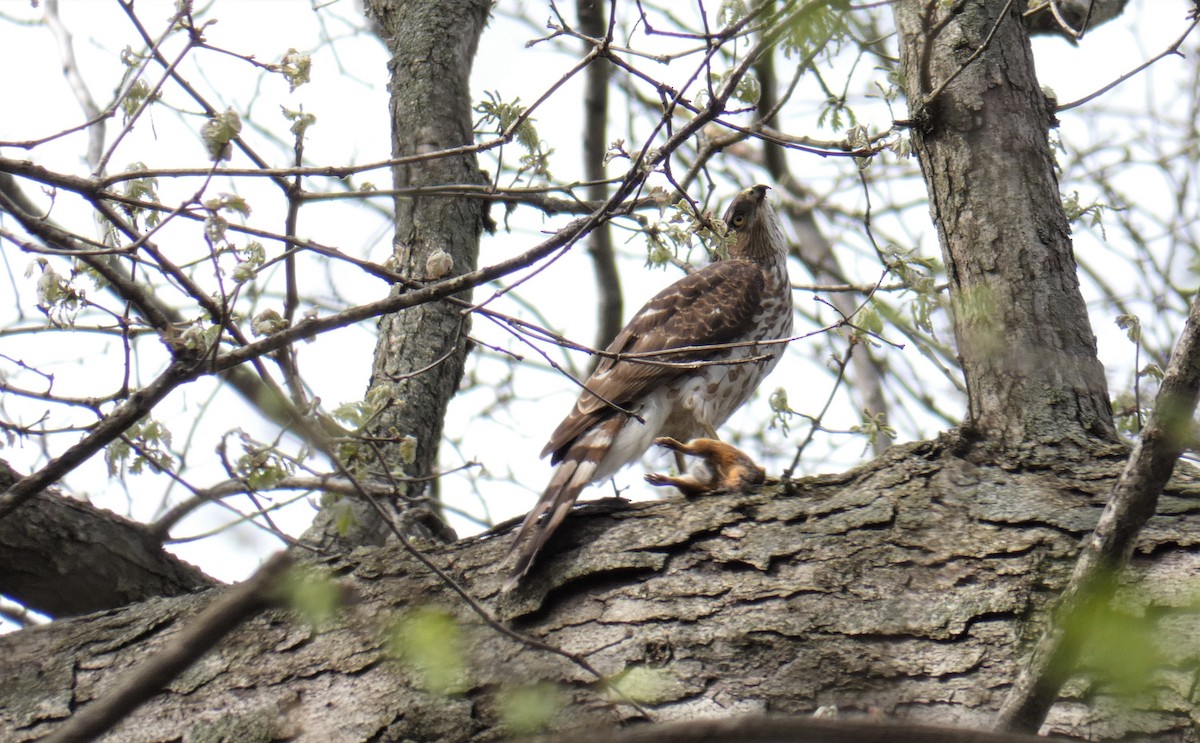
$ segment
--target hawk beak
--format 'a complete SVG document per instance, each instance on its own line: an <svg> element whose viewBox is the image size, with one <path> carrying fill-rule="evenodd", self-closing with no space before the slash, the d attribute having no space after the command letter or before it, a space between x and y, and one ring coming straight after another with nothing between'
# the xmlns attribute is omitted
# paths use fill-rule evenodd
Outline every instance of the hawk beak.
<svg viewBox="0 0 1200 743"><path fill-rule="evenodd" d="M748 193L752 192L755 196L756 202L760 203L765 199L766 193L770 188L767 184L756 184L746 189L744 193Z"/></svg>

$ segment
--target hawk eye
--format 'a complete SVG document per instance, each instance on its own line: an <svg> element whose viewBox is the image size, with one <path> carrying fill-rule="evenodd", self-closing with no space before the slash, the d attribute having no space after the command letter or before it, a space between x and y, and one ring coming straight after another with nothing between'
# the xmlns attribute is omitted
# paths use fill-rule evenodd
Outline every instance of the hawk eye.
<svg viewBox="0 0 1200 743"><path fill-rule="evenodd" d="M735 228L740 228L745 225L746 219L746 215L739 213L733 216L731 221L731 225Z"/></svg>

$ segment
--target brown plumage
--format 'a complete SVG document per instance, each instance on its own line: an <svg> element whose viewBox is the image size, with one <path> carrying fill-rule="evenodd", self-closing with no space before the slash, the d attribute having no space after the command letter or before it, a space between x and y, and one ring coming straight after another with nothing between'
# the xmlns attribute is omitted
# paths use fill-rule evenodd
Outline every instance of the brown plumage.
<svg viewBox="0 0 1200 743"><path fill-rule="evenodd" d="M655 473L645 474L645 482L655 486L674 486L687 498L710 494L740 491L749 487L762 484L765 480L765 471L746 454L730 444L711 438L696 438L685 444L669 437L656 438L654 444L697 459L697 463L688 471L678 476L671 476Z"/></svg>
<svg viewBox="0 0 1200 743"><path fill-rule="evenodd" d="M787 268L787 245L778 218L766 199L767 185L755 185L737 194L723 217L735 237L727 260L714 262L668 286L640 309L606 349L609 353L638 355L643 362L605 357L587 382L573 409L553 433L542 454L558 465L541 499L525 519L508 554L518 555L504 589L510 589L529 569L537 555L566 516L583 487L609 477L626 464L639 459L657 437L667 436L686 441L701 436L716 439L716 431L749 397L779 360L785 344L754 345L750 342L786 338L792 329L792 307ZM691 369L679 363L750 359L754 362L705 364ZM636 414L641 420L613 408L613 404ZM714 349L710 346L738 343L747 345ZM655 355L675 348L689 350Z"/></svg>

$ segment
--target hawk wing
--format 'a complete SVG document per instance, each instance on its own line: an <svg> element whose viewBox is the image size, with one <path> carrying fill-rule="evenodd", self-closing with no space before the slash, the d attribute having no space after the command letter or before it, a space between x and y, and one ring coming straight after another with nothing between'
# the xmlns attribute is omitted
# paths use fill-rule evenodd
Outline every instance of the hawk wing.
<svg viewBox="0 0 1200 743"><path fill-rule="evenodd" d="M718 261L682 278L651 299L629 322L606 349L609 353L644 353L731 342L749 330L760 305L765 281L759 266L744 260ZM557 463L578 436L615 413L609 402L630 410L644 395L690 371L679 367L604 358L589 378L574 408L553 433L541 456L552 453L552 462ZM694 352L673 354L647 360L673 362L703 360L710 352L699 350Z"/></svg>

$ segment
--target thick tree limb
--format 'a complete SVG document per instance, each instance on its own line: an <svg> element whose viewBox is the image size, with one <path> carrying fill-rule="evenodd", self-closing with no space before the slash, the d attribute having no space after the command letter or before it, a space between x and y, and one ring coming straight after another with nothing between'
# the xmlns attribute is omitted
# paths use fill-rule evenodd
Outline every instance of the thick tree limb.
<svg viewBox="0 0 1200 743"><path fill-rule="evenodd" d="M191 665L246 619L274 603L278 599L274 594L279 580L293 561L284 553L278 553L267 561L252 577L222 595L197 616L158 653L139 664L121 678L102 696L77 712L51 735L45 738L45 743L63 743L92 740L112 727Z"/></svg>
<svg viewBox="0 0 1200 743"><path fill-rule="evenodd" d="M166 552L146 527L79 500L42 491L25 504L19 519L0 519L0 592L27 607L53 617L73 616L117 607L154 597L179 595L215 585L216 581L195 567ZM0 488L6 487L20 477L0 460Z"/></svg>
<svg viewBox="0 0 1200 743"><path fill-rule="evenodd" d="M1128 0L1048 0L1038 3L1029 3L1029 8L1022 14L1030 35L1059 35L1072 41L1081 40L1087 31L1120 16L1123 13Z"/></svg>
<svg viewBox="0 0 1200 743"><path fill-rule="evenodd" d="M629 693L658 721L730 716L766 709L799 716L833 705L842 720L884 716L986 728L1018 668L1022 647L1013 639L1046 612L1054 594L1066 584L1079 543L1092 531L1129 452L1117 443L1073 459L1068 444L1025 469L1011 458L995 463L962 458L963 442L950 433L937 441L892 447L880 460L851 472L797 481L791 494L775 489L637 504L606 501L577 508L548 548L554 556L522 592L499 598L507 538L494 534L431 550L426 555L507 626L578 655ZM320 560L356 598L320 631L271 611L249 621L186 674L129 716L118 729L126 740L188 739L222 726L266 721L276 739L323 743L401 740L491 741L504 734L498 712L508 692L553 685L560 702L549 732L608 730L633 714L576 664L524 644L489 627L425 566L398 544ZM222 591L153 601L0 637L0 740L19 742L42 738L173 638L166 631L185 624ZM1150 632L1175 639L1174 669L1194 667L1198 651L1185 633L1199 615L1190 595L1172 589L1200 571L1200 484L1192 471L1180 471L1139 542L1136 579L1165 590L1131 595L1125 608L1148 619ZM1048 721L1052 732L1097 740L1181 740L1194 726L1190 706L1172 706L1178 674L1153 675L1146 696L1118 700L1085 665ZM419 605L452 613L461 638L462 694L431 695L418 671L398 666L389 650L389 628Z"/></svg>

